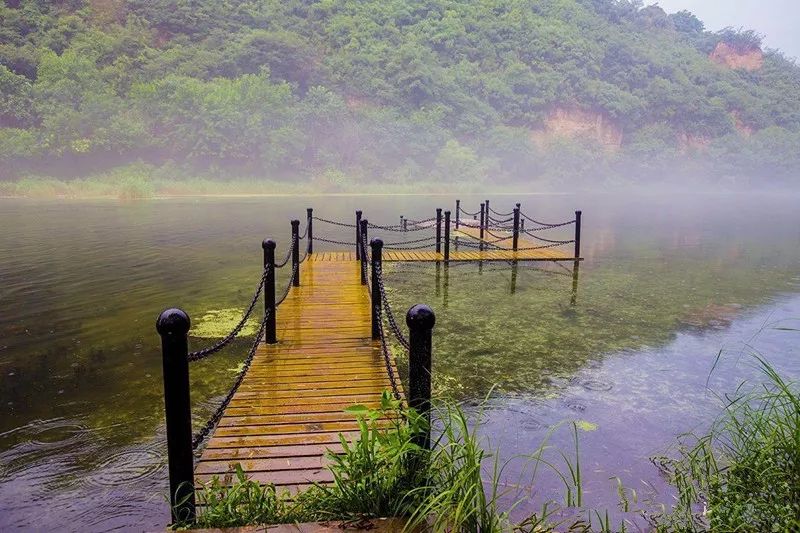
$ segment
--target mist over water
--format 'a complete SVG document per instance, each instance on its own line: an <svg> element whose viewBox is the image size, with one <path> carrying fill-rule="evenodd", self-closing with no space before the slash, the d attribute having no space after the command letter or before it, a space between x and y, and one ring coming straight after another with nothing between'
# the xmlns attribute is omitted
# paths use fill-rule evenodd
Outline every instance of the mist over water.
<svg viewBox="0 0 800 533"><path fill-rule="evenodd" d="M704 386L719 349L729 353L708 383L714 390L729 391L740 379L757 375L737 356L744 341L753 343L790 378L799 376L796 334L769 329L771 324L800 317L800 238L796 197L785 195L665 195L571 195L489 196L493 206L504 213L519 200L525 212L543 220L567 220L578 207L584 210L583 255L576 292L571 271L555 265L521 265L514 279L508 264L454 265L436 275L435 265L387 264L386 281L392 306L398 314L417 301L430 304L437 313L434 347L434 393L478 404L491 392L483 417L490 446L499 446L504 457L533 452L551 425L569 419L588 423L580 436L590 505L614 507L617 501L611 475L636 488L643 479L658 489L657 502L670 499L648 457L672 445L677 434L708 424L717 404ZM437 207L454 209L454 197L449 196L331 197L68 202L0 200L0 279L0 400L6 411L0 424L0 527L90 529L163 527L168 521L160 351L154 324L158 312L171 305L185 308L198 326L207 312L229 309L237 315L246 304L261 269L261 240L273 236L284 254L291 218L304 219L306 206L323 218L350 221L358 208L375 224L396 224L400 214L413 219L429 218ZM229 386L248 339L192 369L193 417L198 428ZM556 493L559 483L544 476L534 489L531 506ZM314 235L337 240L353 240L349 230L317 223ZM460 196L464 209L473 210L485 197ZM553 444L570 447L569 434L555 434ZM194 349L209 343L209 339L191 338ZM341 248L317 241L316 251Z"/></svg>

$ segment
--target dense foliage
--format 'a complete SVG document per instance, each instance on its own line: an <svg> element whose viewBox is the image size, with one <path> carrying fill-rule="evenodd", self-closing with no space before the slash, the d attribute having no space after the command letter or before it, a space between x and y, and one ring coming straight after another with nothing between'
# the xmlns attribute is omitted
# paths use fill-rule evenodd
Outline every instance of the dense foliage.
<svg viewBox="0 0 800 533"><path fill-rule="evenodd" d="M379 0L356 2L344 0L6 0L0 11L0 161L5 178L34 173L75 176L137 161L169 168L171 173L282 178L323 176L322 182L364 179L403 182L424 177L444 181L522 182L547 179L553 182L631 176L653 181L664 171L740 180L776 177L789 181L800 167L800 68L776 51L764 52L762 67L753 70L733 69L708 59L720 41L735 51L761 53L758 34L729 30L714 34L689 12L670 14L636 0ZM546 126L558 112L596 120L617 139L608 144L591 127L579 134L555 135Z"/></svg>

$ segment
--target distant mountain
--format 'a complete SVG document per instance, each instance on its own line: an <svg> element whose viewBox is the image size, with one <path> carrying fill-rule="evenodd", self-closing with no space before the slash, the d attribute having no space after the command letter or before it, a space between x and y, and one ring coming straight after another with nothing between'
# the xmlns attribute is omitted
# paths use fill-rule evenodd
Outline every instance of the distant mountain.
<svg viewBox="0 0 800 533"><path fill-rule="evenodd" d="M762 49L761 37L750 31L706 32L702 22L687 11L671 14L633 0L126 0L6 0L0 11L0 170L6 178L34 173L67 176L139 161L192 173L329 179L408 181L423 177L446 181L586 183L667 181L696 175L712 182L796 183L800 162L800 67L779 52Z"/></svg>

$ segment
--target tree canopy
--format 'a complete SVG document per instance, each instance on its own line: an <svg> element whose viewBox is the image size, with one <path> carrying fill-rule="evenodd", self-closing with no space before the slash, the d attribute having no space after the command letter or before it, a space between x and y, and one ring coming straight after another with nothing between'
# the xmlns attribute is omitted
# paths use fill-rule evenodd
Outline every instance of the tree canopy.
<svg viewBox="0 0 800 533"><path fill-rule="evenodd" d="M74 168L100 168L141 160L154 164L178 164L200 171L223 167L239 173L291 177L335 170L367 180L398 180L425 174L441 179L488 179L509 182L546 176L556 180L596 179L598 173L625 173L644 180L684 170L724 179L794 178L800 169L800 131L800 68L777 51L765 51L759 69L736 69L710 61L709 55L721 41L740 52L761 51L761 37L751 31L730 29L711 34L691 12L669 13L636 0L236 0L7 0L0 10L0 161L6 179L34 170L63 171L65 160L82 162ZM618 139L610 149L590 123L573 130L557 125L557 112L575 117L593 117Z"/></svg>

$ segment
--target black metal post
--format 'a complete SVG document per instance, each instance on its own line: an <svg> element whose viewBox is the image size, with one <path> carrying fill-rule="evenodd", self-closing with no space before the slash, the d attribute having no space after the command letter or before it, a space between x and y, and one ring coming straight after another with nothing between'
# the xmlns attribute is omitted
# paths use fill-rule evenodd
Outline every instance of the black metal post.
<svg viewBox="0 0 800 533"><path fill-rule="evenodd" d="M293 287L300 287L299 243L299 220L291 220L292 232L292 241L293 245L292 252L292 262L294 275L293 278Z"/></svg>
<svg viewBox="0 0 800 533"><path fill-rule="evenodd" d="M455 227L456 231L459 227L460 213L460 201L458 198L456 201L456 212Z"/></svg>
<svg viewBox="0 0 800 533"><path fill-rule="evenodd" d="M442 219L442 209L437 207L436 212L436 252L437 254L441 253L441 241Z"/></svg>
<svg viewBox="0 0 800 533"><path fill-rule="evenodd" d="M362 264L360 269L361 271L361 285L367 285L367 280L364 267L367 260L367 256L365 247L364 243L367 238L368 226L368 220L364 219L360 221L360 239L361 239L358 245L360 250L360 260Z"/></svg>
<svg viewBox="0 0 800 533"><path fill-rule="evenodd" d="M435 315L431 308L423 304L417 304L409 309L406 316L406 320L409 330L409 406L417 410L428 422L426 432L415 437L415 443L424 448L430 448L430 423L431 389L432 347L432 333L435 323Z"/></svg>
<svg viewBox="0 0 800 533"><path fill-rule="evenodd" d="M488 229L490 225L489 221L490 217L489 200L485 200L485 210L486 216L485 220L486 224L486 229Z"/></svg>
<svg viewBox="0 0 800 533"><path fill-rule="evenodd" d="M450 219L451 213L449 210L445 212L445 217L444 240L444 258L445 262L449 262L450 254Z"/></svg>
<svg viewBox="0 0 800 533"><path fill-rule="evenodd" d="M404 219L403 220L403 231L406 232L407 230L408 219L406 218Z"/></svg>
<svg viewBox="0 0 800 533"><path fill-rule="evenodd" d="M376 238L370 242L372 256L371 259L371 278L372 336L373 340L380 339L380 326L381 314L380 312L382 303L378 277L378 273L381 268L383 240Z"/></svg>
<svg viewBox="0 0 800 533"><path fill-rule="evenodd" d="M361 227L362 211L357 209L356 214L356 260L361 260L361 246L362 242L361 237Z"/></svg>
<svg viewBox="0 0 800 533"><path fill-rule="evenodd" d="M578 209L575 213L575 253L574 257L577 259L580 258L580 254L581 232L581 227L582 211Z"/></svg>
<svg viewBox="0 0 800 533"><path fill-rule="evenodd" d="M308 242L307 251L310 256L313 252L313 208L307 208L307 234Z"/></svg>
<svg viewBox="0 0 800 533"><path fill-rule="evenodd" d="M188 332L190 328L190 319L182 309L171 308L162 312L157 319L156 328L161 338L163 370L170 498L173 522L193 522L195 517L195 491L193 475L193 463L188 360Z"/></svg>
<svg viewBox="0 0 800 533"><path fill-rule="evenodd" d="M482 241L484 237L485 210L485 204L481 202L480 207L480 225L479 236Z"/></svg>
<svg viewBox="0 0 800 533"><path fill-rule="evenodd" d="M518 247L519 235L519 230L520 214L519 207L515 207L513 211L513 231L512 246L514 251L517 251Z"/></svg>
<svg viewBox="0 0 800 533"><path fill-rule="evenodd" d="M265 240L262 242L263 254L263 261L264 269L268 271L265 280L264 295L266 323L265 328L265 342L269 344L274 344L277 342L276 333L276 328L275 265L275 255L276 243L272 240Z"/></svg>

